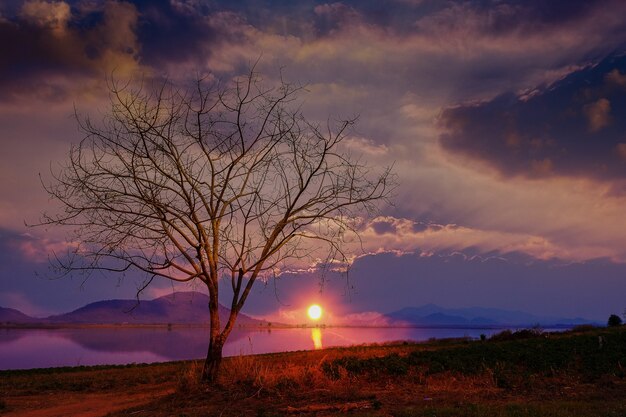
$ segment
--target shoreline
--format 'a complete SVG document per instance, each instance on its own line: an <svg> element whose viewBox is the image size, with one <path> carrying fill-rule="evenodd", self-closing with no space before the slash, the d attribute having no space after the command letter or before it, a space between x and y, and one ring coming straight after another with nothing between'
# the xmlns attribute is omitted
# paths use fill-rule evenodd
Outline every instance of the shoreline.
<svg viewBox="0 0 626 417"><path fill-rule="evenodd" d="M398 325L298 325L274 324L276 325L236 325L233 330L262 330L266 331L286 329L369 329L432 329L487 330L528 329L571 329L582 325L560 324L541 325L535 324L515 324L509 325L505 324L489 325L448 325L428 324L420 325L416 324ZM0 330L25 329L71 329L126 328L130 329L139 328L171 329L178 328L210 328L210 324L200 323L54 323L37 322L33 323L0 323ZM600 327L594 324L581 324L587 326Z"/></svg>

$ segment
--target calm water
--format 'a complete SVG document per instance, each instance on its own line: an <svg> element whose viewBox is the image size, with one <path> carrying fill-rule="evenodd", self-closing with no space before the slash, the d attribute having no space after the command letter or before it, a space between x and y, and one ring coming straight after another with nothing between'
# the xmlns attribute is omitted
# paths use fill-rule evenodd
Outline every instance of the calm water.
<svg viewBox="0 0 626 417"><path fill-rule="evenodd" d="M200 358L205 356L208 345L208 328L174 328L170 330L163 328L106 328L102 329L0 329L0 370L68 366L110 364L147 363ZM369 328L298 328L294 329L250 330L237 329L232 332L223 352L226 356L315 349L333 346L344 346L357 344L406 340L421 341L433 338L467 337L478 338L482 332L488 336L500 330L470 329Z"/></svg>

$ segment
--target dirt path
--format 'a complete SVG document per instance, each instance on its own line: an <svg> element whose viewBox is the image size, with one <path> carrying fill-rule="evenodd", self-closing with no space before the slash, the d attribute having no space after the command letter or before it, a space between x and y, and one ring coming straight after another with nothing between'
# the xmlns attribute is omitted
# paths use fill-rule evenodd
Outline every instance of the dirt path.
<svg viewBox="0 0 626 417"><path fill-rule="evenodd" d="M100 417L112 412L119 411L151 402L160 397L173 393L173 387L144 387L140 390L131 390L122 392L96 393L72 393L62 392L38 395L11 397L5 399L6 404L9 411L2 415L8 417L14 416L27 417L49 417L64 416Z"/></svg>

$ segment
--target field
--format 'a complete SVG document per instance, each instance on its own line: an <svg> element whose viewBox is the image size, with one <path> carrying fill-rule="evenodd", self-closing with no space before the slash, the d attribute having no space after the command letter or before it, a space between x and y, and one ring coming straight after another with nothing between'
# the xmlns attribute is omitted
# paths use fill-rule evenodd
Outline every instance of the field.
<svg viewBox="0 0 626 417"><path fill-rule="evenodd" d="M71 415L94 416L291 416L327 416L348 413L354 416L503 416L626 416L626 327L613 329L583 329L561 334L548 334L532 330L500 334L485 340L447 340L416 344L398 343L376 346L358 346L311 351L227 358L224 362L224 371L218 385L206 387L197 382L201 363L192 361L142 365L50 369L0 372L0 414L8 416L60 416Z"/></svg>

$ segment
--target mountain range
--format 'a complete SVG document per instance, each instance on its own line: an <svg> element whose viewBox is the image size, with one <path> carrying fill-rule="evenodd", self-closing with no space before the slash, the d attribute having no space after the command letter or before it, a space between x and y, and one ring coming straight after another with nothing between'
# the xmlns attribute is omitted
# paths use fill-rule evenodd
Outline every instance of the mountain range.
<svg viewBox="0 0 626 417"><path fill-rule="evenodd" d="M0 307L0 323L25 324L189 324L209 324L208 304L209 300L207 295L197 292L177 292L151 300L142 301L123 299L94 302L68 313L41 318L31 317L15 309ZM432 304L418 307L408 307L380 316L379 325L399 326L450 327L531 327L536 325L544 327L572 326L580 324L600 324L583 318L570 318L539 316L520 311L513 311L490 308L473 307L467 308L446 308ZM244 326L268 325L268 322L240 313L237 319L237 325ZM219 313L222 324L226 320L231 310L219 304ZM343 323L347 325L372 325L371 318L366 322Z"/></svg>
<svg viewBox="0 0 626 417"><path fill-rule="evenodd" d="M544 327L572 326L582 324L599 324L587 319L578 317L574 318L539 316L520 311L514 311L491 308L474 307L466 308L446 308L432 304L419 307L408 307L386 314L386 317L396 324L403 323L418 326L459 326L476 327L485 326L502 327L506 326L519 327L531 327L536 325Z"/></svg>
<svg viewBox="0 0 626 417"><path fill-rule="evenodd" d="M0 322L17 323L28 323L33 322L38 320L27 315L16 309L0 307Z"/></svg>
<svg viewBox="0 0 626 417"><path fill-rule="evenodd" d="M0 323L10 323L25 324L32 323L55 324L204 324L209 325L208 295L197 292L177 292L151 300L144 300L140 301L129 299L108 300L91 303L68 313L41 318L34 318L14 309L0 307ZM248 326L260 325L267 322L255 319L247 315L240 313L237 319L237 325ZM219 304L218 310L221 321L223 324L230 313L229 309Z"/></svg>

